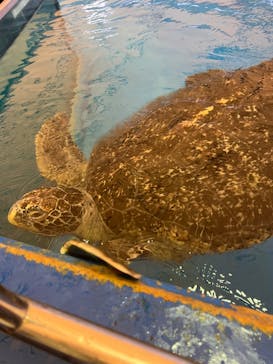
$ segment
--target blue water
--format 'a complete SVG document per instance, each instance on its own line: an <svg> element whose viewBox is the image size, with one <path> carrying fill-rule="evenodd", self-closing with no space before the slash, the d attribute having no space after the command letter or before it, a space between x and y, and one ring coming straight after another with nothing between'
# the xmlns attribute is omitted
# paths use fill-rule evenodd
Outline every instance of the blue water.
<svg viewBox="0 0 273 364"><path fill-rule="evenodd" d="M33 139L43 120L58 111L65 111L72 114L74 137L87 156L100 136L156 97L182 87L188 75L214 68L228 69L243 68L273 57L273 1L224 0L212 1L124 1L87 1L59 0L59 6L51 0L45 0L42 6L0 62L0 114L1 164L2 178L0 182L0 234L57 250L61 243L60 239L42 238L19 231L7 223L6 214L11 203L23 193L48 182L40 177L35 164ZM273 275L272 261L273 257L273 240L250 249L221 255L197 257L181 264L150 262L139 260L132 265L147 275L225 300L249 306L260 310L273 312L273 294L271 286Z"/></svg>
<svg viewBox="0 0 273 364"><path fill-rule="evenodd" d="M89 1L73 2L63 1L63 14L69 14L71 21L68 28L74 34L82 34L75 39L74 46L80 57L82 67L78 92L83 96L77 113L78 139L87 155L94 141L107 130L117 123L130 115L150 100L183 86L185 79L188 75L212 68L232 69L252 65L272 56L272 39L273 23L272 6L268 3L259 1L253 6L253 1L187 1L183 2L171 1Z"/></svg>

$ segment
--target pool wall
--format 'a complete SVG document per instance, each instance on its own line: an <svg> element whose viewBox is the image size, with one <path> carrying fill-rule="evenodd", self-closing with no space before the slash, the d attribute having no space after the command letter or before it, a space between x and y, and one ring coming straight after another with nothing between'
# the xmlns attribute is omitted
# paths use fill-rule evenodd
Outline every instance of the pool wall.
<svg viewBox="0 0 273 364"><path fill-rule="evenodd" d="M12 291L86 319L100 325L176 354L187 357L199 363L273 363L273 316L242 307L231 305L203 296L199 296L177 287L146 278L136 281L129 280L115 273L109 268L79 260L73 257L63 256L1 237L0 242L0 283ZM25 364L64 363L62 359L56 359L40 350L10 337L5 334L0 334L1 363L12 363Z"/></svg>
<svg viewBox="0 0 273 364"><path fill-rule="evenodd" d="M0 3L0 35L1 33L0 42L0 57L1 57L19 34L22 29L32 16L43 0L5 0Z"/></svg>

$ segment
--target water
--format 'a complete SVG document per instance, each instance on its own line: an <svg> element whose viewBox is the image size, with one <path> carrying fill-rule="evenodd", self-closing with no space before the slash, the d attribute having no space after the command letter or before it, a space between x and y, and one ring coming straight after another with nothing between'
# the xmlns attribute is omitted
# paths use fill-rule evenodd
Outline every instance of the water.
<svg viewBox="0 0 273 364"><path fill-rule="evenodd" d="M224 0L208 1L148 1L144 0L130 1L84 1L62 0L55 4L52 0L45 0L42 6L0 62L0 135L1 139L0 222L0 234L19 240L58 250L63 239L42 238L18 230L7 223L6 215L10 205L25 192L48 182L41 178L35 165L34 148L34 137L44 119L60 110L72 114L74 137L87 157L98 138L110 129L156 97L182 87L188 75L214 68L234 69L258 63L273 56L273 18L271 1ZM136 269L151 277L171 282L198 292L265 311L273 312L273 294L271 289L273 248L273 240L248 250L211 256L196 257L182 264L165 264L140 260L132 264Z"/></svg>

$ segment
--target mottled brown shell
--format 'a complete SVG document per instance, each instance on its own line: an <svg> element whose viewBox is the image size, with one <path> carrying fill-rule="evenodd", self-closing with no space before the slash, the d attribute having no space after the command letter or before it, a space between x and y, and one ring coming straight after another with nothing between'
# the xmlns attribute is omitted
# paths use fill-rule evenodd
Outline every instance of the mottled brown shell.
<svg viewBox="0 0 273 364"><path fill-rule="evenodd" d="M192 76L187 79L185 88L181 89L166 97L159 98L99 142L92 152L87 170L87 189L93 197L105 222L117 235L154 236L188 248L191 253L201 253L211 251L224 251L237 248L247 247L272 235L273 223L273 60L246 69L229 72L214 70Z"/></svg>

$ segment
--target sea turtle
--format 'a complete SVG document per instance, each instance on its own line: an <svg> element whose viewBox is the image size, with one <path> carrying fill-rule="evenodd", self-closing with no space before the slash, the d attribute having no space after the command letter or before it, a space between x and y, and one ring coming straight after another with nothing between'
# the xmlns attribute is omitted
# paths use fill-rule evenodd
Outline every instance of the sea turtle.
<svg viewBox="0 0 273 364"><path fill-rule="evenodd" d="M219 252L248 247L271 236L273 229L273 59L248 68L227 72L223 70L212 70L188 77L185 87L167 96L160 97L101 139L94 148L87 163L70 135L68 118L60 113L44 123L36 137L36 155L38 168L43 176L58 184L54 187L43 187L26 194L10 208L9 221L18 226L34 232L49 235L72 233L109 253L122 263L146 252L159 259L175 259L181 261L193 254Z"/></svg>

